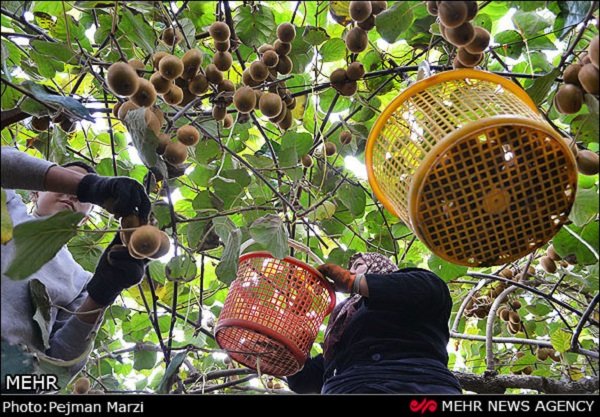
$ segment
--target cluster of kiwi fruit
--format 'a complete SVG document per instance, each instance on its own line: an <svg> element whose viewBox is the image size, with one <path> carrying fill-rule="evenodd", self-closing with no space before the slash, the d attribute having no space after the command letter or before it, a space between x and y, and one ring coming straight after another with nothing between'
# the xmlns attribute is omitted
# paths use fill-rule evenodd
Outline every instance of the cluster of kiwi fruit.
<svg viewBox="0 0 600 417"><path fill-rule="evenodd" d="M31 118L30 125L33 130L40 132L48 130L50 127L51 122L59 125L65 132L69 133L74 131L76 127L76 124L62 113L60 113L52 119L48 116L44 116L38 117L34 116Z"/></svg>
<svg viewBox="0 0 600 417"><path fill-rule="evenodd" d="M500 271L498 275L508 280L518 282L526 280L527 277L533 277L536 275L536 271L533 266L529 266L527 270L522 270L518 268L506 268Z"/></svg>
<svg viewBox="0 0 600 417"><path fill-rule="evenodd" d="M72 394L83 395L103 395L105 391L95 389L91 389L91 385L90 380L86 377L79 377L74 383L72 389Z"/></svg>
<svg viewBox="0 0 600 417"><path fill-rule="evenodd" d="M490 39L490 34L485 28L473 25L471 22L476 16L478 11L478 6L476 1L426 1L427 9L430 14L438 17L440 31L444 39L456 47L457 47L457 52L453 62L453 68L472 68L479 64L484 58L484 52L489 45Z"/></svg>
<svg viewBox="0 0 600 417"><path fill-rule="evenodd" d="M363 77L366 72L362 63L355 61L348 65L346 69L342 68L338 68L333 71L330 76L330 82L332 87L342 96L351 96L355 94L357 90L357 81Z"/></svg>
<svg viewBox="0 0 600 417"><path fill-rule="evenodd" d="M161 257L168 253L170 246L170 242L167 234L154 226L146 224L142 224L141 219L135 215L130 215L120 219L121 226L120 237L122 242L128 249L131 256L137 259L143 259L147 258L156 259Z"/></svg>
<svg viewBox="0 0 600 417"><path fill-rule="evenodd" d="M599 47L599 38L597 35L590 43L588 49L588 53L581 58L579 63L573 63L567 66L563 73L563 78L564 84L560 86L554 98L554 103L558 111L563 114L572 114L578 112L581 108L584 102L584 94L587 93L598 96L600 89L600 80L598 63Z"/></svg>
<svg viewBox="0 0 600 417"><path fill-rule="evenodd" d="M557 270L557 262L561 262L561 257L556 252L552 244L546 249L546 255L540 258L540 264L544 270L548 273L555 273Z"/></svg>
<svg viewBox="0 0 600 417"><path fill-rule="evenodd" d="M277 74L286 75L292 72L293 66L292 62L288 55L292 49L292 42L296 36L295 26L290 23L281 23L277 29L277 40L272 44L264 44L257 49L258 59L251 63L244 71L242 75L242 85L236 89L233 98L233 103L239 113L247 114L258 108L264 116L284 130L289 129L293 123L292 111L296 105L296 101L291 92L286 86L284 81L277 81ZM260 87L267 82L271 82L267 91L262 91Z"/></svg>
<svg viewBox="0 0 600 417"><path fill-rule="evenodd" d="M345 43L348 50L353 53L359 53L365 50L368 45L368 39L367 32L375 27L375 16L387 9L387 1L350 1L349 6L349 16L357 25L348 31L345 38Z"/></svg>
<svg viewBox="0 0 600 417"><path fill-rule="evenodd" d="M508 332L513 335L514 335L523 330L523 324L520 316L517 310L521 307L521 303L517 300L511 301L513 302L504 303L497 309L496 313L497 317L506 323Z"/></svg>
<svg viewBox="0 0 600 417"><path fill-rule="evenodd" d="M555 349L551 348L540 348L536 349L536 356L538 360L543 361L544 361L549 358L553 361L556 362L560 362L561 360L560 355Z"/></svg>

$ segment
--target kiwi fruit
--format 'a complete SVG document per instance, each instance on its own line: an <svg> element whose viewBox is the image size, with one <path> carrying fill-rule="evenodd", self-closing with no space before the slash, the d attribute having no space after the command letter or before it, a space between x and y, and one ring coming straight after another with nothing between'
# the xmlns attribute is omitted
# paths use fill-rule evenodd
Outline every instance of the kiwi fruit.
<svg viewBox="0 0 600 417"><path fill-rule="evenodd" d="M191 79L188 85L188 90L193 94L197 96L202 94L207 91L209 86L208 81L203 74L198 74L193 78Z"/></svg>
<svg viewBox="0 0 600 417"><path fill-rule="evenodd" d="M214 40L219 42L223 42L230 39L231 32L227 24L223 22L215 22L209 27L208 31L210 35Z"/></svg>
<svg viewBox="0 0 600 417"><path fill-rule="evenodd" d="M228 52L216 52L214 56L213 57L213 64L221 71L226 71L230 69L233 63L233 59L231 54Z"/></svg>
<svg viewBox="0 0 600 417"><path fill-rule="evenodd" d="M150 107L155 103L157 94L155 89L151 82L143 78L139 78L138 87L135 93L130 98L135 104L141 107Z"/></svg>
<svg viewBox="0 0 600 417"><path fill-rule="evenodd" d="M76 394L85 394L89 391L91 387L90 380L86 377L79 377L75 382L73 388L73 393Z"/></svg>
<svg viewBox="0 0 600 417"><path fill-rule="evenodd" d="M242 83L247 86L253 87L257 86L261 83L256 81L251 76L249 67L248 67L243 71L242 76Z"/></svg>
<svg viewBox="0 0 600 417"><path fill-rule="evenodd" d="M577 165L579 172L585 175L594 175L598 174L599 170L599 157L596 153L589 150L582 150L577 153L576 159Z"/></svg>
<svg viewBox="0 0 600 417"><path fill-rule="evenodd" d="M452 63L453 65L453 69L468 68L470 68L466 66L459 61L457 56L456 55L453 59Z"/></svg>
<svg viewBox="0 0 600 417"><path fill-rule="evenodd" d="M557 269L557 267L555 263L552 259L547 256L545 256L540 259L540 263L543 269L548 273L555 273Z"/></svg>
<svg viewBox="0 0 600 417"><path fill-rule="evenodd" d="M268 67L263 62L259 61L253 61L249 68L249 71L251 76L255 81L260 82L266 80L269 75Z"/></svg>
<svg viewBox="0 0 600 417"><path fill-rule="evenodd" d="M139 76L142 76L145 70L145 66L143 62L139 59L133 58L128 61L128 65L130 65L136 72Z"/></svg>
<svg viewBox="0 0 600 417"><path fill-rule="evenodd" d="M212 113L213 118L217 121L220 121L224 120L227 113L226 107L217 105L216 104L213 108Z"/></svg>
<svg viewBox="0 0 600 417"><path fill-rule="evenodd" d="M509 321L512 323L517 324L521 323L521 319L519 315L516 311L510 311L509 314Z"/></svg>
<svg viewBox="0 0 600 417"><path fill-rule="evenodd" d="M282 110L283 104L281 98L276 94L268 92L263 94L260 98L258 106L263 115L267 117L274 117L280 114Z"/></svg>
<svg viewBox="0 0 600 417"><path fill-rule="evenodd" d="M222 72L216 67L214 63L213 64L209 64L205 69L205 73L206 79L210 82L214 84L217 84L222 81L224 77L223 76Z"/></svg>
<svg viewBox="0 0 600 417"><path fill-rule="evenodd" d="M294 97L292 97L290 103L291 104L287 104L288 109L291 110L295 109L296 105L296 98Z"/></svg>
<svg viewBox="0 0 600 417"><path fill-rule="evenodd" d="M173 85L171 89L166 93L162 96L164 101L168 104L171 105L179 105L183 100L184 96L182 88L176 85Z"/></svg>
<svg viewBox="0 0 600 417"><path fill-rule="evenodd" d="M292 47L291 43L286 43L279 40L274 41L274 50L279 56L288 55L291 51Z"/></svg>
<svg viewBox="0 0 600 417"><path fill-rule="evenodd" d="M438 17L441 23L447 28L454 28L459 26L463 24L467 20L468 12L468 7L465 1L442 1L438 3Z"/></svg>
<svg viewBox="0 0 600 417"><path fill-rule="evenodd" d="M115 118L118 118L118 112L123 103L124 102L117 102L113 107L112 113Z"/></svg>
<svg viewBox="0 0 600 417"><path fill-rule="evenodd" d="M354 81L355 81L363 77L365 73L364 67L362 63L361 63L357 61L352 63L351 63L346 70L346 76L349 80Z"/></svg>
<svg viewBox="0 0 600 417"><path fill-rule="evenodd" d="M296 35L296 31L294 25L290 23L286 22L287 23L281 23L277 28L277 37L281 42L290 43L294 40Z"/></svg>
<svg viewBox="0 0 600 417"><path fill-rule="evenodd" d="M332 142L326 142L324 146L325 154L327 157L332 156L336 154L337 150L337 149L336 145Z"/></svg>
<svg viewBox="0 0 600 417"><path fill-rule="evenodd" d="M476 1L464 1L465 4L466 2L467 10L467 16L465 20L470 21L475 18L478 12L478 6Z"/></svg>
<svg viewBox="0 0 600 417"><path fill-rule="evenodd" d="M342 131L340 134L340 143L344 145L348 145L352 140L352 133L349 131Z"/></svg>
<svg viewBox="0 0 600 417"><path fill-rule="evenodd" d="M501 313L500 317L503 321L508 322L509 320L510 315L510 311L507 309L503 309Z"/></svg>
<svg viewBox="0 0 600 417"><path fill-rule="evenodd" d="M274 50L274 47L270 44L264 44L260 46L257 51L258 51L259 54L262 54L269 50Z"/></svg>
<svg viewBox="0 0 600 417"><path fill-rule="evenodd" d="M597 67L592 63L584 64L578 74L578 78L581 85L584 90L588 93L594 95L598 95L600 92L600 73Z"/></svg>
<svg viewBox="0 0 600 417"><path fill-rule="evenodd" d="M139 255L147 257L151 256L156 253L160 246L161 240L160 230L153 226L149 225L142 225L135 230L130 237L129 246ZM187 154L187 148L185 148Z"/></svg>
<svg viewBox="0 0 600 417"><path fill-rule="evenodd" d="M134 69L126 63L122 62L116 62L109 67L106 76L106 81L111 91L118 96L130 96L135 94L140 84L140 79Z"/></svg>
<svg viewBox="0 0 600 417"><path fill-rule="evenodd" d="M186 160L188 155L187 146L179 142L170 142L166 147L164 152L163 157L166 161L174 165L178 165L182 163Z"/></svg>
<svg viewBox="0 0 600 417"><path fill-rule="evenodd" d="M500 318L502 317L502 315L503 311L507 311L507 306L503 305L501 305L496 311L496 316Z"/></svg>
<svg viewBox="0 0 600 417"><path fill-rule="evenodd" d="M473 41L475 37L475 30L473 26L470 22L466 22L461 25L454 28L446 28L446 39L453 45L458 47L467 45Z"/></svg>
<svg viewBox="0 0 600 417"><path fill-rule="evenodd" d="M283 56L279 55L279 61L276 67L277 71L278 72L283 75L286 75L292 72L293 66L293 64L291 60L288 56Z"/></svg>
<svg viewBox="0 0 600 417"><path fill-rule="evenodd" d="M342 68L338 68L333 71L330 75L330 81L333 86L337 89L347 81L349 80L346 70Z"/></svg>
<svg viewBox="0 0 600 417"><path fill-rule="evenodd" d="M256 103L257 105L259 101L261 96L263 95L263 92L260 90L257 89L253 90L256 97ZM256 105L255 106L256 108Z"/></svg>
<svg viewBox="0 0 600 417"><path fill-rule="evenodd" d="M284 116L281 121L278 122L278 127L282 129L282 130L286 130L290 128L291 127L293 123L293 119L291 111L289 111L284 105L283 108Z"/></svg>
<svg viewBox="0 0 600 417"><path fill-rule="evenodd" d="M362 29L366 31L369 31L374 28L376 24L375 21L375 17L376 16L372 15L362 22L357 23L357 26Z"/></svg>
<svg viewBox="0 0 600 417"><path fill-rule="evenodd" d="M133 229L141 226L142 224L140 218L134 214L120 218L120 223L121 229ZM120 237L124 245L128 246L131 235L135 230L120 230Z"/></svg>
<svg viewBox="0 0 600 417"><path fill-rule="evenodd" d="M556 262L561 260L561 258L555 250L553 246L554 245L549 245L546 251L546 256L550 258L551 260L556 261Z"/></svg>
<svg viewBox="0 0 600 417"><path fill-rule="evenodd" d="M372 13L372 6L370 1L350 1L349 6L349 12L350 16L354 21L358 22L362 22L366 20Z"/></svg>
<svg viewBox="0 0 600 417"><path fill-rule="evenodd" d="M173 81L165 78L158 72L154 72L150 78L150 82L153 86L158 94L165 94L170 90L173 85Z"/></svg>
<svg viewBox="0 0 600 417"><path fill-rule="evenodd" d="M156 153L160 155L164 154L166 147L170 142L171 144L171 140L169 135L165 133L162 133L158 135L158 139L159 139L156 151L158 152Z"/></svg>
<svg viewBox="0 0 600 417"><path fill-rule="evenodd" d="M187 80L189 80L196 76L200 67L202 60L203 56L201 51L195 48L189 50L183 55L182 60L183 66L184 68L181 77Z"/></svg>
<svg viewBox="0 0 600 417"><path fill-rule="evenodd" d="M249 113L255 108L256 104L256 96L253 89L247 86L245 86L237 89L234 95L233 100L234 105L240 113Z"/></svg>
<svg viewBox="0 0 600 417"><path fill-rule="evenodd" d="M476 55L476 54L484 52L489 45L490 39L490 35L488 31L484 28L480 27L474 27L474 33L475 35L471 42L465 45L466 51L472 54Z"/></svg>
<svg viewBox="0 0 600 417"><path fill-rule="evenodd" d="M181 30L170 27L165 29L162 33L161 38L164 43L170 46L173 46L179 43L182 39L182 35Z"/></svg>
<svg viewBox="0 0 600 417"><path fill-rule="evenodd" d="M513 271L509 268L506 268L501 271L500 271L499 275L507 279L511 279L515 276L514 275Z"/></svg>
<svg viewBox="0 0 600 417"><path fill-rule="evenodd" d="M287 112L287 110L286 106L282 106L282 108L280 112L276 116L272 117L269 118L269 121L276 124L280 123L285 117Z"/></svg>
<svg viewBox="0 0 600 417"><path fill-rule="evenodd" d="M564 257L564 261L566 261L568 265L577 265L578 260L575 254L571 254Z"/></svg>
<svg viewBox="0 0 600 417"><path fill-rule="evenodd" d="M232 115L228 113L223 120L223 127L226 129L228 129L232 127L233 123L233 119Z"/></svg>
<svg viewBox="0 0 600 417"><path fill-rule="evenodd" d="M574 63L567 66L563 73L563 79L564 83L578 85L576 86L582 87L579 80L578 75L583 65L576 63Z"/></svg>
<svg viewBox="0 0 600 417"><path fill-rule="evenodd" d="M169 55L168 53L163 51L158 51L160 52L156 52L152 57L153 68L158 69L159 64L161 59Z"/></svg>
<svg viewBox="0 0 600 417"><path fill-rule="evenodd" d="M573 84L565 84L560 86L554 98L554 103L560 113L566 114L570 114L578 112L582 106L584 98L582 89Z"/></svg>
<svg viewBox="0 0 600 417"><path fill-rule="evenodd" d="M161 238L159 247L155 253L151 255L152 260L153 259L157 259L165 255L169 252L170 246L170 241L168 236L165 232L161 231L160 232Z"/></svg>
<svg viewBox="0 0 600 417"><path fill-rule="evenodd" d="M269 50L262 54L261 61L269 68L275 68L277 65L279 61L279 57L277 53L273 50Z"/></svg>
<svg viewBox="0 0 600 417"><path fill-rule="evenodd" d="M50 125L50 118L47 116L41 117L37 117L33 116L31 122L31 126L34 130L39 131L44 131L48 129Z"/></svg>
<svg viewBox="0 0 600 417"><path fill-rule="evenodd" d="M372 15L377 15L383 11L387 9L387 1L383 0L384 1L371 1Z"/></svg>
<svg viewBox="0 0 600 417"><path fill-rule="evenodd" d="M359 53L363 51L367 48L368 42L367 32L359 27L355 27L347 33L345 41L347 49L351 52L355 53Z"/></svg>
<svg viewBox="0 0 600 417"><path fill-rule="evenodd" d="M547 349L542 348L538 348L536 351L536 357L541 361L543 361L547 359L549 355Z"/></svg>
<svg viewBox="0 0 600 417"><path fill-rule="evenodd" d="M438 14L438 1L426 1L427 10L429 14L433 16L437 16Z"/></svg>
<svg viewBox="0 0 600 417"><path fill-rule="evenodd" d="M198 143L200 138L200 134L198 130L194 126L190 125L186 125L178 128L176 135L178 141L187 146L192 146Z"/></svg>
<svg viewBox="0 0 600 417"><path fill-rule="evenodd" d="M483 53L476 54L472 54L467 51L464 47L458 47L457 58L460 63L467 67L473 67L480 63L483 58Z"/></svg>
<svg viewBox="0 0 600 417"><path fill-rule="evenodd" d="M139 108L139 106L130 100L128 100L121 105L118 111L118 118L122 121L124 120L128 111L133 110Z"/></svg>
<svg viewBox="0 0 600 417"><path fill-rule="evenodd" d="M144 117L147 127L151 130L157 135L160 133L161 125L158 119L154 113L150 108L146 108L145 112L144 113Z"/></svg>
<svg viewBox="0 0 600 417"><path fill-rule="evenodd" d="M338 91L342 96L351 96L355 94L357 90L357 82L355 81L348 81L341 86Z"/></svg>
<svg viewBox="0 0 600 417"><path fill-rule="evenodd" d="M301 161L302 165L307 168L310 168L313 164L313 160L311 156L307 154L303 156L302 155Z"/></svg>
<svg viewBox="0 0 600 417"><path fill-rule="evenodd" d="M165 78L169 80L174 80L179 77L183 74L184 66L182 61L177 56L169 55L162 58L159 63L159 71L161 75Z"/></svg>
<svg viewBox="0 0 600 417"><path fill-rule="evenodd" d="M591 61L591 62L598 71L599 67L599 47L600 37L596 36L590 43L588 49L588 55Z"/></svg>

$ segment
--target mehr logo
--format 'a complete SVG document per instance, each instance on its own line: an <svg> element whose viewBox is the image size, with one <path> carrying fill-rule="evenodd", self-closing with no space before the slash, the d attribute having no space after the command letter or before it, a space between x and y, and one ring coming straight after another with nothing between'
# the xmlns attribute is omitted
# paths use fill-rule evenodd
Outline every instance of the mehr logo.
<svg viewBox="0 0 600 417"><path fill-rule="evenodd" d="M437 411L438 405L436 400L424 398L420 401L414 399L410 402L409 406L411 411L415 413L420 412L421 416L427 412L431 412L433 413Z"/></svg>

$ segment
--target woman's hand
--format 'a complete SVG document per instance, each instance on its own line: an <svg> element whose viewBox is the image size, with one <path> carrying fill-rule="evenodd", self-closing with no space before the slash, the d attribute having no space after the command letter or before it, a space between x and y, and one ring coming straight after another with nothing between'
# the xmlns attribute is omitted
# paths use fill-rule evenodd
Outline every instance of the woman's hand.
<svg viewBox="0 0 600 417"><path fill-rule="evenodd" d="M346 293L351 293L354 281L356 275L345 269L341 267L331 263L327 263L317 267L317 270L322 273L325 277L329 278L334 282L335 291Z"/></svg>

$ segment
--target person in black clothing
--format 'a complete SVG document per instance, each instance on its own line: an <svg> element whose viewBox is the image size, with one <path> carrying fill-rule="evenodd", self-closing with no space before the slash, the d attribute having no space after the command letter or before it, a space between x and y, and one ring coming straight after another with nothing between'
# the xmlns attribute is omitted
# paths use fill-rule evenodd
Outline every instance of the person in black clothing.
<svg viewBox="0 0 600 417"><path fill-rule="evenodd" d="M446 348L449 340L448 322L452 305L450 294L446 283L432 272L418 268L399 269L385 256L375 253L353 255L348 271L334 264L325 264L318 267L319 271L334 282L336 291L351 293L350 297L336 307L331 315L325 335L323 354L307 360L301 371L287 378L290 389L297 393L316 393L331 394L354 393L423 393L462 394L460 384L447 367L448 357Z"/></svg>

